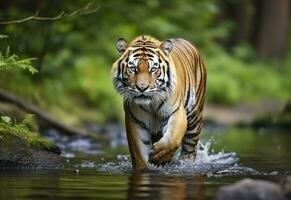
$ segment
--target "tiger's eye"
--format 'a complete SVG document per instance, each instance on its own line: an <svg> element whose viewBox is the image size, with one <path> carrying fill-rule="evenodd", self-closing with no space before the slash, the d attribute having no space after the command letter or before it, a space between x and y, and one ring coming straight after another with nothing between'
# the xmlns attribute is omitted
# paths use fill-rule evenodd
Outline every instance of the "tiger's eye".
<svg viewBox="0 0 291 200"><path fill-rule="evenodd" d="M137 71L136 70L136 67L129 67L129 70L133 72Z"/></svg>
<svg viewBox="0 0 291 200"><path fill-rule="evenodd" d="M151 73L155 73L158 69L157 67L152 67L150 70Z"/></svg>

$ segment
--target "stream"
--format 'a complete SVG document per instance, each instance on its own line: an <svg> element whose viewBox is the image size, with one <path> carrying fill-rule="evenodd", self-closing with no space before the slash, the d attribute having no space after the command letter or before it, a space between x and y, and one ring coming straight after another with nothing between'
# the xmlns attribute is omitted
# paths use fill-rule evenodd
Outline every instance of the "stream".
<svg viewBox="0 0 291 200"><path fill-rule="evenodd" d="M37 169L31 170L20 169L16 170L0 170L0 199L81 199L196 199L200 200L213 199L219 187L233 183L243 178L251 178L269 180L278 183L282 177L291 174L291 134L276 131L244 129L233 128L229 129L208 127L204 129L200 143L196 161L190 162L180 161L176 158L163 168L152 167L148 173L132 173L130 158L128 154L124 131L117 126L110 126L110 128L94 130L99 134L109 136L110 140L103 142L96 142L96 140L77 137L70 138L61 136L56 132L50 131L46 133L47 137L56 142L62 150L63 168L53 170L41 170Z"/></svg>

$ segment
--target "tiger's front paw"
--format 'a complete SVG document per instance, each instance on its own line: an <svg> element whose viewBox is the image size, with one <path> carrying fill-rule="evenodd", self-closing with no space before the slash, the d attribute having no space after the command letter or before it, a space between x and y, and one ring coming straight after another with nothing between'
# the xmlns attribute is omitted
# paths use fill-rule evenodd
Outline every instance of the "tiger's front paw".
<svg viewBox="0 0 291 200"><path fill-rule="evenodd" d="M150 152L149 157L149 163L159 166L161 165L163 166L171 161L175 153L170 146L163 142L160 141L153 144L153 150Z"/></svg>

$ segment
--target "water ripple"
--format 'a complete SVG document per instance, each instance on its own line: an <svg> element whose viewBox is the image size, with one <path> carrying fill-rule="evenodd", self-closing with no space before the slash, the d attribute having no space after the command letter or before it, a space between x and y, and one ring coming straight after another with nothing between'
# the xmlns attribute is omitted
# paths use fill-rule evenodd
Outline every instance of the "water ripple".
<svg viewBox="0 0 291 200"><path fill-rule="evenodd" d="M211 150L211 140L199 143L199 149L198 147L197 157L195 161L185 161L177 159L179 155L176 155L172 162L168 164L163 167L150 166L150 171L154 173L167 174L184 174L199 175L216 176L239 175L256 175L263 174L252 168L244 166L239 163L239 159L238 155L234 152L226 152L222 151L215 153ZM131 173L132 171L130 156L128 155L117 155L116 160L108 162L101 163L97 163L90 161L84 161L80 164L75 166L81 168L93 168L100 172L117 173Z"/></svg>

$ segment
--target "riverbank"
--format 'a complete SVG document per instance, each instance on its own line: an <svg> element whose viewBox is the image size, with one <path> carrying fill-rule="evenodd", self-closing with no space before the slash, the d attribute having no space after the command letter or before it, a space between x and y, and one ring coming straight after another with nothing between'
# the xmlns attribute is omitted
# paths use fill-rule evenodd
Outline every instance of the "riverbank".
<svg viewBox="0 0 291 200"><path fill-rule="evenodd" d="M2 116L0 124L0 168L45 168L43 169L52 168L58 168L61 166L60 149L52 142L42 137L39 133L35 132L31 132L24 123L17 124L13 124L10 118L6 116Z"/></svg>

